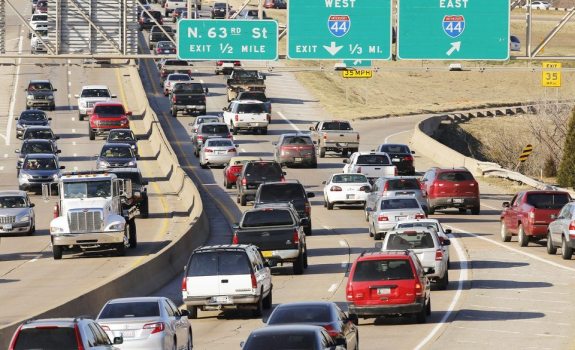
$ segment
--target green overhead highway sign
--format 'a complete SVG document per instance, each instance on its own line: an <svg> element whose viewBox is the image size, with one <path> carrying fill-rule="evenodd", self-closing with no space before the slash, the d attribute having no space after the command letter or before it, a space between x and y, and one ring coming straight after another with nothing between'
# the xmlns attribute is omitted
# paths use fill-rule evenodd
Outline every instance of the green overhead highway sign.
<svg viewBox="0 0 575 350"><path fill-rule="evenodd" d="M276 60L278 56L278 23L273 20L212 20L183 19L178 22L178 28L177 32L178 40L177 50L178 58L186 60Z"/></svg>
<svg viewBox="0 0 575 350"><path fill-rule="evenodd" d="M358 59L368 60L373 59L386 60L391 58L391 0L288 0L288 50L287 54L290 59L329 60Z"/></svg>
<svg viewBox="0 0 575 350"><path fill-rule="evenodd" d="M356 67L371 67L372 65L372 61L370 60L344 60L343 62L346 66L347 67L353 68Z"/></svg>
<svg viewBox="0 0 575 350"><path fill-rule="evenodd" d="M509 0L492 0L487 2L482 0L400 0L398 14L398 59L452 60L507 60L509 56L509 47L510 5Z"/></svg>

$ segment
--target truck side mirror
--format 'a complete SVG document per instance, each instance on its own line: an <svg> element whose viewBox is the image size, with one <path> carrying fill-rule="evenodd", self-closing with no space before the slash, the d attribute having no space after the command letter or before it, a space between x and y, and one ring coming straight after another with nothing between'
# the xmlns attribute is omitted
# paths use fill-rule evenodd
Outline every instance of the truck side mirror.
<svg viewBox="0 0 575 350"><path fill-rule="evenodd" d="M452 232L452 230L450 229L446 229L445 232L447 234L451 234Z"/></svg>
<svg viewBox="0 0 575 350"><path fill-rule="evenodd" d="M444 239L442 243L443 246L447 246L451 245L451 243L449 239Z"/></svg>
<svg viewBox="0 0 575 350"><path fill-rule="evenodd" d="M348 164L349 163L349 159L345 159L344 158L343 163Z"/></svg>
<svg viewBox="0 0 575 350"><path fill-rule="evenodd" d="M315 193L313 192L307 192L307 197L309 198L313 198L315 197Z"/></svg>
<svg viewBox="0 0 575 350"><path fill-rule="evenodd" d="M310 126L309 129L310 131L314 131L314 127L312 126Z"/></svg>
<svg viewBox="0 0 575 350"><path fill-rule="evenodd" d="M504 202L503 201L502 206L504 208L509 208L510 206L510 202L506 202L508 201Z"/></svg>

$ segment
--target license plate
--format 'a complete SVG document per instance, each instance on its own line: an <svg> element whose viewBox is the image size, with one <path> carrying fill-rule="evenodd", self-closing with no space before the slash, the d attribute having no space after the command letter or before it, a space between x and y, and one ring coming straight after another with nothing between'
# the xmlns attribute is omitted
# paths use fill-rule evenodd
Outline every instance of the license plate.
<svg viewBox="0 0 575 350"><path fill-rule="evenodd" d="M295 157L294 160L296 162L301 162L302 160L302 158L300 157Z"/></svg>
<svg viewBox="0 0 575 350"><path fill-rule="evenodd" d="M401 160L398 158L394 158L393 157L392 162L398 162Z"/></svg>
<svg viewBox="0 0 575 350"><path fill-rule="evenodd" d="M168 50L164 50L164 53L168 53L167 54L171 52Z"/></svg>
<svg viewBox="0 0 575 350"><path fill-rule="evenodd" d="M123 338L131 338L135 337L135 331L133 330L130 330L126 331L122 331L121 333Z"/></svg>
<svg viewBox="0 0 575 350"><path fill-rule="evenodd" d="M379 295L383 295L390 294L391 290L390 288L377 288L377 294Z"/></svg>
<svg viewBox="0 0 575 350"><path fill-rule="evenodd" d="M3 226L3 230L8 231L13 229L13 228L12 224L6 224L4 225Z"/></svg>
<svg viewBox="0 0 575 350"><path fill-rule="evenodd" d="M272 257L273 253L272 255L272 251L262 251L262 255L264 258L268 258Z"/></svg>
<svg viewBox="0 0 575 350"><path fill-rule="evenodd" d="M346 197L346 199L355 199L355 194L347 194Z"/></svg>
<svg viewBox="0 0 575 350"><path fill-rule="evenodd" d="M259 126L259 123L248 123L248 126L257 126L255 127Z"/></svg>
<svg viewBox="0 0 575 350"><path fill-rule="evenodd" d="M460 204L464 202L464 200L462 199L453 199L453 203L458 203Z"/></svg>
<svg viewBox="0 0 575 350"><path fill-rule="evenodd" d="M196 107L193 105L187 105L186 108L191 109Z"/></svg>
<svg viewBox="0 0 575 350"><path fill-rule="evenodd" d="M395 217L396 221L400 221L408 219L407 218L407 216L397 216Z"/></svg>
<svg viewBox="0 0 575 350"><path fill-rule="evenodd" d="M215 151L215 154L221 155L226 153L226 151Z"/></svg>
<svg viewBox="0 0 575 350"><path fill-rule="evenodd" d="M224 62L223 67L228 68L233 67L233 64L231 63L225 63Z"/></svg>
<svg viewBox="0 0 575 350"><path fill-rule="evenodd" d="M212 301L213 303L222 304L230 304L231 302L228 296L219 296L215 297L212 297Z"/></svg>

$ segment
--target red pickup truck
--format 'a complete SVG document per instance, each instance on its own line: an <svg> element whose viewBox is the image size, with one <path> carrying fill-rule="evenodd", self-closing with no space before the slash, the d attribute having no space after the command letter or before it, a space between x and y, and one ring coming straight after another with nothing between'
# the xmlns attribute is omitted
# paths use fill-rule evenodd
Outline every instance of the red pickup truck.
<svg viewBox="0 0 575 350"><path fill-rule="evenodd" d="M126 111L122 103L116 102L99 102L94 105L92 113L89 120L89 139L94 140L96 135L100 135L108 132L113 129L129 129L129 118L132 114L132 112Z"/></svg>
<svg viewBox="0 0 575 350"><path fill-rule="evenodd" d="M500 233L502 242L509 242L514 234L518 237L519 245L523 247L528 245L529 241L536 241L546 238L548 225L553 221L552 216L556 216L564 205L571 200L569 193L561 191L551 191L531 190L517 193L513 198L511 202L503 202L503 210L500 216L501 229Z"/></svg>

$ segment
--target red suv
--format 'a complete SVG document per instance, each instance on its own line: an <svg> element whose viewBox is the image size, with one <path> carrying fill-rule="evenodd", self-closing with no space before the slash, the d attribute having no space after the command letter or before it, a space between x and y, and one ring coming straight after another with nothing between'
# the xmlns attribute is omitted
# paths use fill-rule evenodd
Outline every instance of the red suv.
<svg viewBox="0 0 575 350"><path fill-rule="evenodd" d="M352 266L346 289L346 298L351 319L376 317L393 314L415 315L418 323L424 323L431 312L431 297L430 283L418 258L412 251L390 251L362 253ZM426 273L434 273L432 267Z"/></svg>
<svg viewBox="0 0 575 350"><path fill-rule="evenodd" d="M96 135L98 135L106 133L113 129L129 129L129 117L133 114L125 109L122 103L116 102L99 102L94 105L93 112L90 117L89 122L89 136L90 140L94 140Z"/></svg>
<svg viewBox="0 0 575 350"><path fill-rule="evenodd" d="M422 189L426 190L428 197L428 214L433 214L436 209L453 208L458 208L460 213L465 213L468 208L474 216L480 214L480 197L478 184L469 170L465 168L441 168L433 167L426 172L421 180L422 185Z"/></svg>

